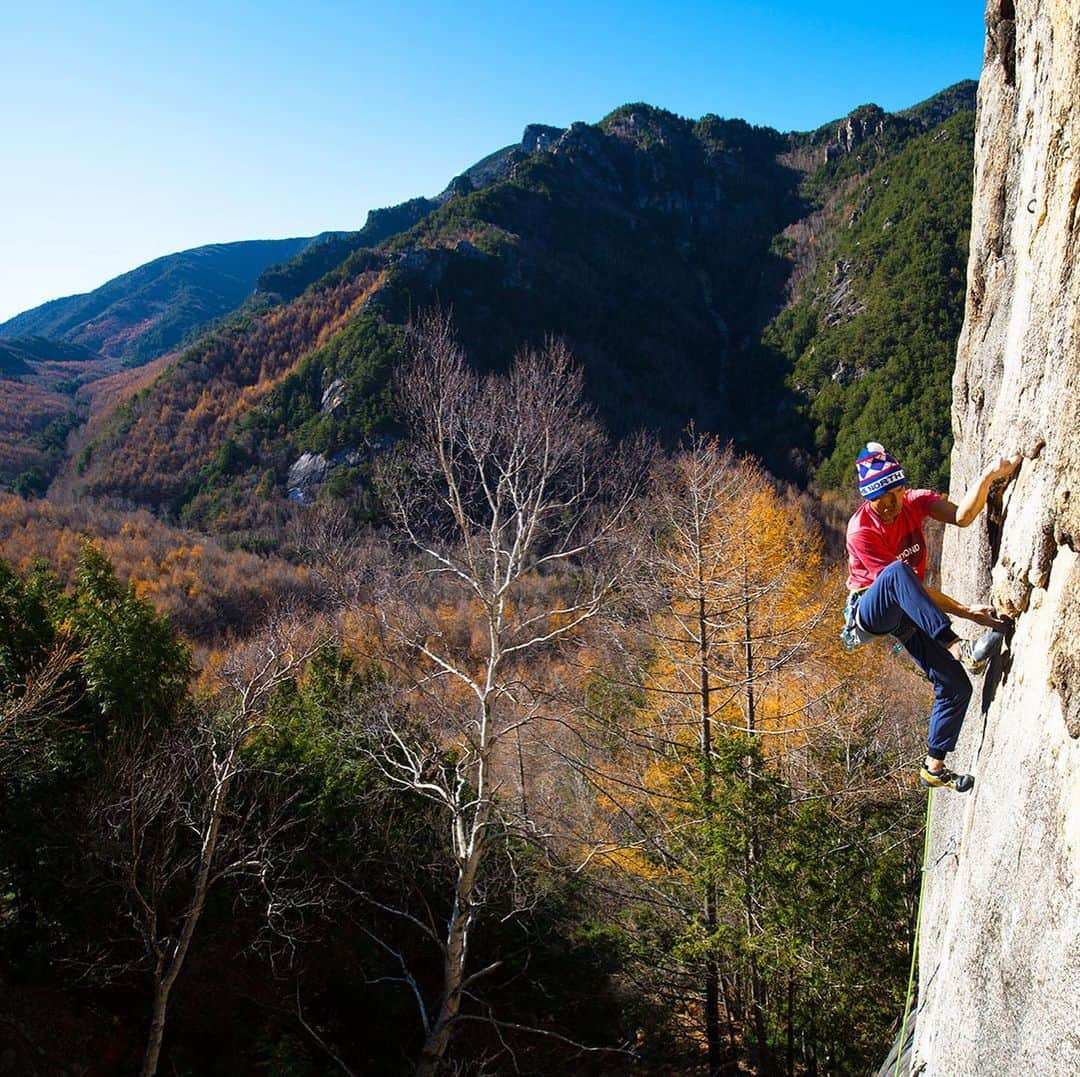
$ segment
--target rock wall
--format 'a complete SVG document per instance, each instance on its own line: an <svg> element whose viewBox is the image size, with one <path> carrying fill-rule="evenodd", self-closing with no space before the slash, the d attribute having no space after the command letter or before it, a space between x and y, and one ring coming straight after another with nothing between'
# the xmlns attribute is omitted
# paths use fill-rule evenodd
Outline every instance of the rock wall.
<svg viewBox="0 0 1080 1077"><path fill-rule="evenodd" d="M977 775L971 795L935 793L923 928L917 1030L910 1072L935 1077L1025 1074L1070 1077L1080 1072L1080 638L1080 415L1077 402L1080 370L1080 0L989 0L984 71L979 90L974 200L966 314L954 379L952 483L955 500L999 452L1022 451L1026 457L1013 484L994 495L988 513L965 532L949 527L943 554L943 589L964 602L991 600L1016 618L1009 647L977 688L953 765Z"/></svg>

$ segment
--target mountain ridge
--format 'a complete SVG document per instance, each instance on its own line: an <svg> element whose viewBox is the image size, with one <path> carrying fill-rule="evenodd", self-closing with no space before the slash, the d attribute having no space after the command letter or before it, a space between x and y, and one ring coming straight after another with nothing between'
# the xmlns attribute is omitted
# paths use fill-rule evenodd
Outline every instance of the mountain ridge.
<svg viewBox="0 0 1080 1077"><path fill-rule="evenodd" d="M180 345L191 332L236 308L253 288L258 275L266 265L283 260L314 241L310 237L279 240L258 240L211 244L164 255L127 272L86 293L51 300L0 323L0 338L39 337L81 346L104 357L119 359L132 365L152 359Z"/></svg>

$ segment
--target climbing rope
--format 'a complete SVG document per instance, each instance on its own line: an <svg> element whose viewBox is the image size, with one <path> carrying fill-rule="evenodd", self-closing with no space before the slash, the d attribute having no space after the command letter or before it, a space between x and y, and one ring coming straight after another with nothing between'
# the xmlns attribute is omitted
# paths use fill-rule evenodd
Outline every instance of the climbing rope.
<svg viewBox="0 0 1080 1077"><path fill-rule="evenodd" d="M910 1012L920 933L923 904L926 883L933 790L932 788L927 790L927 806L924 827L924 846L921 873L921 878L911 962L904 1012L900 1035L897 1046L897 1053L894 1077L899 1077L900 1065L904 1052L906 1029Z"/></svg>

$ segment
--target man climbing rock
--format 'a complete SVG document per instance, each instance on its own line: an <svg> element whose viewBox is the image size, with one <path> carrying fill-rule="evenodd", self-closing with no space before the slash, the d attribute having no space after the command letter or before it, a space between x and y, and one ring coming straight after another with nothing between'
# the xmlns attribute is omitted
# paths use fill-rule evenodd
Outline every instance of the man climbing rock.
<svg viewBox="0 0 1080 1077"><path fill-rule="evenodd" d="M850 519L847 531L850 589L844 638L849 645L880 635L894 635L934 684L934 702L930 713L927 757L919 773L922 784L932 787L947 786L964 793L975 783L971 774L957 774L944 765L945 756L954 749L973 689L965 670L981 673L990 654L1000 645L1007 622L989 606L969 606L924 585L928 551L922 525L927 517L962 528L971 524L984 507L992 483L1012 476L1022 457L1002 457L986 468L977 483L967 491L958 506L930 489L910 490L901 464L879 444L870 441L855 460L862 504ZM973 644L955 635L948 616L963 618L991 629Z"/></svg>

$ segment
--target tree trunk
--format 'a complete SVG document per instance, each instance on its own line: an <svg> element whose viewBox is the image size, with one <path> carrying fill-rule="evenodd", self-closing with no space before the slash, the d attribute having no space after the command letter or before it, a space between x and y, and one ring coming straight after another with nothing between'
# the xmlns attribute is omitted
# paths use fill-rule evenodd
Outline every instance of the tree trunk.
<svg viewBox="0 0 1080 1077"><path fill-rule="evenodd" d="M159 975L156 979L151 1023L140 1077L155 1077L159 1061L165 1026L168 1001L172 984Z"/></svg>
<svg viewBox="0 0 1080 1077"><path fill-rule="evenodd" d="M728 1041L728 1048L729 1058L733 1060L738 1058L738 1051L736 1025L739 1016L737 1001L737 985L730 985L727 977L721 977L720 982L724 1004Z"/></svg>
<svg viewBox="0 0 1080 1077"><path fill-rule="evenodd" d="M192 899L175 949L167 961L159 963L156 973L155 992L150 1030L140 1077L156 1077L167 1016L168 1003L172 988L184 964L196 928L204 908L210 882L210 873L216 853L221 823L228 797L232 775L223 778L214 796L207 831L200 854L200 862ZM231 770L231 758L227 761L226 770Z"/></svg>
<svg viewBox="0 0 1080 1077"><path fill-rule="evenodd" d="M448 929L445 953L443 997L438 1014L428 1033L416 1071L417 1077L430 1077L438 1073L446 1054L467 983L465 972L468 950L469 933L474 914L474 899L479 866L483 854L486 832L487 810L482 806L471 828L471 847L459 873L455 892L454 905Z"/></svg>
<svg viewBox="0 0 1080 1077"><path fill-rule="evenodd" d="M705 603L705 585L700 555L698 559L698 624L700 713L700 741L702 760L702 804L707 840L713 840L712 827L715 811L715 800L713 783L711 709L708 626ZM710 953L705 962L705 1026L708 1056L708 1070L710 1077L716 1077L720 1074L723 1061L719 1011L719 975L717 960ZM717 926L717 901L715 881L711 865L705 872L705 927L710 939L715 937Z"/></svg>
<svg viewBox="0 0 1080 1077"><path fill-rule="evenodd" d="M787 1002L787 1042L786 1046L787 1056L787 1077L794 1077L794 996L795 990L793 973L789 972L788 979Z"/></svg>
<svg viewBox="0 0 1080 1077"><path fill-rule="evenodd" d="M754 783L752 757L748 755L746 759L746 780L749 805L746 861L745 866L745 919L747 938L752 942L758 932L755 921L756 891L756 871L761 859L759 828L753 814L752 800ZM745 698L748 735L753 739L756 735L755 667L753 649L753 627L748 567L744 556L743 565L744 660ZM749 965L750 1005L756 1040L755 1055L758 1073L764 1074L771 1072L766 1028L763 985L757 961L751 946Z"/></svg>
<svg viewBox="0 0 1080 1077"><path fill-rule="evenodd" d="M705 978L705 1004L706 1032L708 1051L708 1064L710 1077L717 1077L721 1072L723 1064L723 1056L719 1012L719 984L718 965L714 958L710 957L706 959Z"/></svg>
<svg viewBox="0 0 1080 1077"><path fill-rule="evenodd" d="M767 1026L765 1018L764 986L761 977L756 957L750 956L749 961L750 1001L756 1042L754 1053L756 1072L760 1074L772 1073L770 1054L767 1037Z"/></svg>

